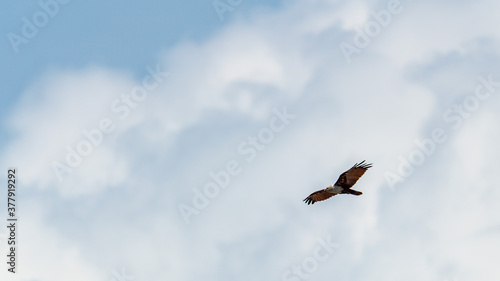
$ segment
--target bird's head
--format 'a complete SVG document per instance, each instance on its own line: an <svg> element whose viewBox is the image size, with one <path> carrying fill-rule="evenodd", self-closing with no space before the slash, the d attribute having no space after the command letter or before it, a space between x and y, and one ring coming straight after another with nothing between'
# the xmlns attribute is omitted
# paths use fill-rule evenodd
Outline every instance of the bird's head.
<svg viewBox="0 0 500 281"><path fill-rule="evenodd" d="M324 189L327 190L325 189L329 189L333 188L333 185L329 185L331 186L328 186Z"/></svg>

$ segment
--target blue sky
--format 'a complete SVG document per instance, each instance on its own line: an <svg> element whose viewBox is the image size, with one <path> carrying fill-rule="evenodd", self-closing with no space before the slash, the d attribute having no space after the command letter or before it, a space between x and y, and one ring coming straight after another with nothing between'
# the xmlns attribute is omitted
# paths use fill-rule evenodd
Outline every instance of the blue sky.
<svg viewBox="0 0 500 281"><path fill-rule="evenodd" d="M44 11L42 3L53 3L49 1L28 1L26 2L4 2L0 3L2 10L2 32L5 36L0 47L2 60L1 75L10 83L2 84L2 92L9 100L14 99L29 81L48 68L54 67L67 68L78 68L93 64L101 65L112 68L125 69L139 76L143 75L143 65L154 62L162 51L183 40L200 41L210 36L220 28L233 21L234 17L243 16L256 9L272 9L279 6L279 1L259 1L243 2L232 12L223 13L224 21L220 20L210 1L191 1L187 2L171 1L149 1L145 3L123 3L123 1L75 1L57 2L57 8L47 4L50 10L57 10L55 16L50 16L47 24L38 30L34 38L28 39L29 43L17 45L18 52L16 53L8 37L9 32L21 35L25 16L33 24L33 16L40 11Z"/></svg>
<svg viewBox="0 0 500 281"><path fill-rule="evenodd" d="M500 218L497 164L499 135L500 75L500 32L496 25L500 5L493 1L288 1L222 1L232 9L220 18L211 1L182 2L149 1L140 3L53 1L24 3L6 2L1 4L1 88L0 163L5 172L9 166L19 168L18 205L18 273L11 275L5 265L0 272L1 280L307 280L487 280L498 280ZM339 195L308 207L302 201L308 194L334 183L339 174L363 159L374 164L355 186L363 196ZM23 33L25 18L31 22L48 19L29 39ZM7 253L6 228L0 231L0 253ZM50 16L41 3L60 3ZM12 46L12 33L23 37L26 43ZM0 213L6 216L5 202Z"/></svg>

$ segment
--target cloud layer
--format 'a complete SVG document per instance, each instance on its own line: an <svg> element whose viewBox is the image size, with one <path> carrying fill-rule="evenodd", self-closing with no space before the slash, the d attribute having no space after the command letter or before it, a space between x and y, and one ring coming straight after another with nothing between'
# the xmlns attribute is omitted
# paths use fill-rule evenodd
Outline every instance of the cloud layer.
<svg viewBox="0 0 500 281"><path fill-rule="evenodd" d="M336 278L343 280L497 280L499 276L494 263L498 259L499 210L495 182L500 179L494 170L497 154L500 87L495 86L491 96L464 114L453 110L474 94L482 76L500 82L498 46L500 35L494 24L500 7L492 1L460 2L400 1L402 9L349 64L338 46L343 42L352 43L360 29L374 19L373 14L387 8L387 3L313 1L290 3L281 10L258 12L247 18L241 18L201 43L183 42L163 54L157 65L143 66L166 74L140 101L132 98L138 86L144 86L144 79L119 70L95 66L78 69L59 69L48 71L26 89L15 113L6 121L15 137L3 152L2 167L17 166L22 173L21 211L19 280L110 280L123 269L137 280L288 280ZM333 183L341 172L363 159L375 164L357 184L364 196L338 196L308 207L301 200L310 193ZM225 170L230 160L239 163L240 172L186 224L179 209L180 204L192 205L196 192L215 180L209 174ZM435 128L441 128L448 138L413 169L413 173L391 188L385 178L387 172L397 173L402 161L420 148L415 142L429 138ZM102 140L60 181L53 167L54 160L64 164L70 149L89 138L82 132L97 129L103 119L111 120L115 130L102 134ZM282 107L295 117L267 143L258 136ZM308 272L307 257L313 257L319 241L328 237L340 246ZM237 149L254 136L259 143L251 160ZM463 122L456 128L442 116L449 110ZM128 107L128 115L116 111L116 104Z"/></svg>

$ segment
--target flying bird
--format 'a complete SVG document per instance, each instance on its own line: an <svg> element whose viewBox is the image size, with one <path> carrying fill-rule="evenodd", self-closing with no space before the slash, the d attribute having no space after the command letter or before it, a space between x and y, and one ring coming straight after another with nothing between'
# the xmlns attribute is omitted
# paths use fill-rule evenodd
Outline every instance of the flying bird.
<svg viewBox="0 0 500 281"><path fill-rule="evenodd" d="M314 192L307 197L303 200L307 204L313 204L316 202L325 200L329 198L338 194L350 194L360 196L362 192L351 189L351 188L366 171L367 169L372 167L372 164L365 164L365 159L361 162L356 164L351 168L345 172L341 174L336 183L325 188L321 190Z"/></svg>

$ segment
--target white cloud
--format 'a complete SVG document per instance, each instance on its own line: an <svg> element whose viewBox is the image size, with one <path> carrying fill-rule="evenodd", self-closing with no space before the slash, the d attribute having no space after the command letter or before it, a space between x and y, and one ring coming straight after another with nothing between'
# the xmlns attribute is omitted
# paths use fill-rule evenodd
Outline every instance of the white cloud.
<svg viewBox="0 0 500 281"><path fill-rule="evenodd" d="M63 193L81 189L75 193L82 193L86 189L96 190L104 186L121 182L125 162L111 150L100 153L92 153L82 161L82 166L76 169L74 175L79 180L60 183L51 166L54 160L64 164L68 146L75 150L78 143L86 139L81 130L97 129L101 119L112 115L109 105L119 94L129 92L133 85L127 75L95 67L90 67L80 71L53 71L43 77L26 91L15 115L10 118L8 124L18 137L14 142L10 144L3 162L20 167L24 183L28 187L48 188L58 186ZM97 172L111 169L114 179L106 178L111 174L98 176ZM115 137L106 135L104 145ZM95 151L105 150L100 146L94 147ZM86 179L84 184L77 186L82 183L82 177Z"/></svg>
<svg viewBox="0 0 500 281"><path fill-rule="evenodd" d="M32 200L27 200L23 198L24 205L20 214L20 218L17 222L17 272L13 274L5 270L1 270L0 277L5 280L101 280L106 277L105 273L101 272L96 264L92 264L92 260L84 258L82 254L84 247L76 241L72 241L71 237L66 237L47 218L48 213L41 208L41 204Z"/></svg>

